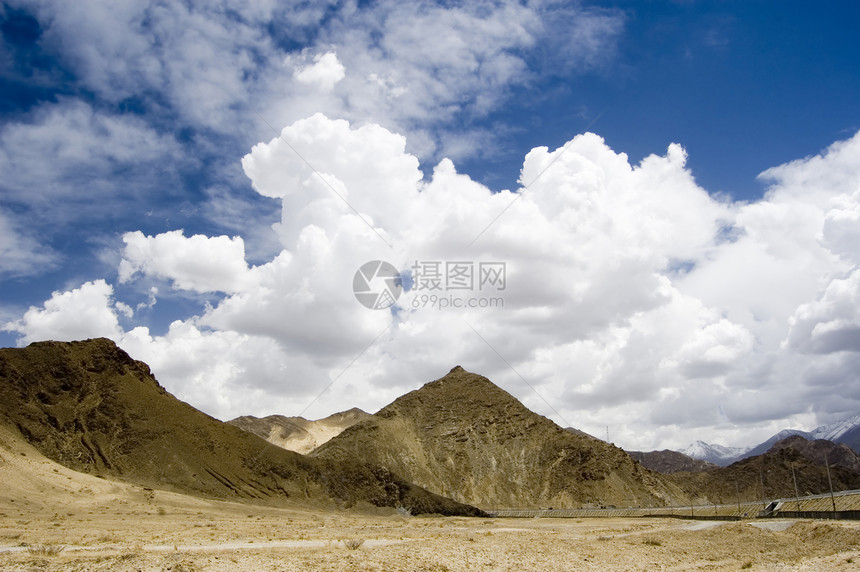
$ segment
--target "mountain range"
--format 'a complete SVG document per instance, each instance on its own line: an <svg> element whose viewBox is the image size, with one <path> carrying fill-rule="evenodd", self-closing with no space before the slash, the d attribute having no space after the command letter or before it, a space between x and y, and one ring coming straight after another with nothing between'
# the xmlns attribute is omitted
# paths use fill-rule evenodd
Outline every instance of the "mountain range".
<svg viewBox="0 0 860 572"><path fill-rule="evenodd" d="M304 456L275 446L253 434L213 418L172 396L158 383L145 363L133 359L108 339L97 339L77 342L37 342L20 349L0 349L0 425L24 439L46 457L73 470L150 487L206 497L269 504L299 503L325 507L367 505L409 508L412 512L463 515L483 514L475 508L426 491L381 466L364 463L358 457L337 462Z"/></svg>
<svg viewBox="0 0 860 572"><path fill-rule="evenodd" d="M670 505L721 502L739 497L759 499L764 485L766 495L790 496L787 482L796 475L801 492L825 493L829 479L820 460L830 458L834 489L860 488L860 457L848 446L791 435L765 452L721 469L667 451L630 455L611 444L573 430L565 429L533 412L487 378L457 366L447 374L400 397L373 415L354 409L316 421L281 416L237 418L226 424L175 398L158 383L145 363L134 360L107 338L75 342L40 342L18 349L0 349L0 445L23 443L64 467L111 481L205 497L264 504L340 508L371 506L409 509L413 513L478 516L493 508L578 508ZM286 446L308 450L307 455L287 450Z"/></svg>
<svg viewBox="0 0 860 572"><path fill-rule="evenodd" d="M728 466L692 473L675 473L666 476L691 494L718 504L776 498L792 498L797 492L800 496L827 493L831 483L835 492L860 488L860 474L856 470L858 456L853 450L843 444L838 445L825 440L809 441L800 436L792 436L778 443L764 454L743 459ZM823 464L823 458L825 454L836 458L835 450L841 450L843 464L830 467L830 476Z"/></svg>
<svg viewBox="0 0 860 572"><path fill-rule="evenodd" d="M848 445L855 451L860 452L860 414L858 414L831 424L821 426L809 432L795 429L786 429L781 431L760 444L746 448L740 447L729 447L697 441L679 452L694 459L705 461L721 466L727 466L740 460L765 453L776 443L791 436L800 436L811 441L821 439Z"/></svg>

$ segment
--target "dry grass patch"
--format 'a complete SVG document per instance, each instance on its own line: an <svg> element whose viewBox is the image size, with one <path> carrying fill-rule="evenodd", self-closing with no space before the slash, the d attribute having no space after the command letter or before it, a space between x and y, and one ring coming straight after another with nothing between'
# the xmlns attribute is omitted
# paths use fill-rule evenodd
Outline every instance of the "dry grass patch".
<svg viewBox="0 0 860 572"><path fill-rule="evenodd" d="M27 549L28 553L39 556L56 556L66 548L61 545L41 544L28 546Z"/></svg>
<svg viewBox="0 0 860 572"><path fill-rule="evenodd" d="M346 548L350 550L356 550L362 546L365 540L366 539L360 538L348 538L343 540L343 543Z"/></svg>

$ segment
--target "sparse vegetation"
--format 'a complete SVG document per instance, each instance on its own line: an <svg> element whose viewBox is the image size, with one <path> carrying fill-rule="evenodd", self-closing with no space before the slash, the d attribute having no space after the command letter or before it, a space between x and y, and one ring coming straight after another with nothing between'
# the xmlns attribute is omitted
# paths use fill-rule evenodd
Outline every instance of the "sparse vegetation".
<svg viewBox="0 0 860 572"><path fill-rule="evenodd" d="M64 546L60 545L42 544L28 546L27 549L28 553L39 556L55 556L64 550Z"/></svg>
<svg viewBox="0 0 860 572"><path fill-rule="evenodd" d="M752 568L753 565L752 561L746 561L741 567L741 569L748 569Z"/></svg>
<svg viewBox="0 0 860 572"><path fill-rule="evenodd" d="M365 540L366 539L360 538L348 538L343 540L345 547L350 550L356 550L362 546Z"/></svg>
<svg viewBox="0 0 860 572"><path fill-rule="evenodd" d="M643 540L643 544L651 546L662 546L662 542L655 538L651 537L647 537Z"/></svg>

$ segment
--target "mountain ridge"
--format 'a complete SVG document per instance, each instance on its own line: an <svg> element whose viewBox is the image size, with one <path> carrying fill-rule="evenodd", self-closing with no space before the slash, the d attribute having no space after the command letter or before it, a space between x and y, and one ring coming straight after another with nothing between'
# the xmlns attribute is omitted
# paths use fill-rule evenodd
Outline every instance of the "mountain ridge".
<svg viewBox="0 0 860 572"><path fill-rule="evenodd" d="M802 496L829 492L831 481L834 491L848 490L860 488L860 474L854 468L858 455L843 444L837 445L825 440L808 441L800 436L793 435L777 443L765 453L754 457L747 457L724 467L718 467L710 471L674 473L666 476L692 494L713 503L725 504L735 502L780 498L793 498L796 494L793 483L797 482L797 494ZM840 448L845 462L841 465L831 465L830 476L820 460L822 453Z"/></svg>
<svg viewBox="0 0 860 572"><path fill-rule="evenodd" d="M72 342L36 342L24 348L0 348L0 423L21 435L48 458L74 470L154 488L192 494L205 497L267 503L305 503L328 506L354 506L360 503L391 507L406 506L417 512L469 515L482 514L478 510L428 492L384 468L349 459L339 463L321 459L312 459L274 446L252 434L218 420L175 398L158 383L145 363L134 360L107 338Z"/></svg>
<svg viewBox="0 0 860 572"><path fill-rule="evenodd" d="M670 504L682 493L678 488L661 480L661 476L644 468L617 447L561 428L550 420L529 410L511 395L485 378L457 366L446 375L398 398L368 419L357 423L312 452L312 456L337 460L361 455L374 463L382 465L431 491L484 508L538 506L566 507L649 504Z"/></svg>
<svg viewBox="0 0 860 572"><path fill-rule="evenodd" d="M251 416L241 416L231 420L227 423L255 434L273 444L282 448L303 454L308 454L314 449L320 446L353 424L371 415L358 408L352 408L346 411L338 412L318 420L308 420L299 416L270 415L262 418Z"/></svg>
<svg viewBox="0 0 860 572"><path fill-rule="evenodd" d="M783 429L763 442L747 447L728 447L699 440L678 452L695 459L706 461L722 466L726 466L743 459L763 454L769 450L775 443L791 436L800 436L810 440L823 439L837 443L844 443L850 447L856 452L860 453L860 414L855 414L833 423L822 425L810 431L806 431L795 429Z"/></svg>

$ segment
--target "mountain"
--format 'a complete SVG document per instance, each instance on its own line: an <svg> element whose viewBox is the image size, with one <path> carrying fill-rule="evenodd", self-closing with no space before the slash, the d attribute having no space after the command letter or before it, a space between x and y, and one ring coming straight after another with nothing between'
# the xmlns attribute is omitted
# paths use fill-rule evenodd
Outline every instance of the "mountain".
<svg viewBox="0 0 860 572"><path fill-rule="evenodd" d="M337 462L324 459L311 459L272 445L250 433L206 415L168 393L152 375L147 364L134 360L108 339L97 339L78 342L39 342L20 349L0 349L0 425L21 436L44 456L73 470L146 486L209 497L282 504L288 501L328 506L367 503L379 506L406 506L417 512L469 515L479 514L478 510L435 495L378 466L368 465L353 458Z"/></svg>
<svg viewBox="0 0 860 572"><path fill-rule="evenodd" d="M713 444L709 444L702 441L697 441L679 452L694 459L708 462L720 466L726 466L732 463L739 456L743 454L746 450L742 448L729 447Z"/></svg>
<svg viewBox="0 0 860 572"><path fill-rule="evenodd" d="M811 452L821 445L806 446L807 441L798 435L779 442L767 452L761 455L743 459L725 467L720 467L710 471L691 473L687 471L666 476L690 494L706 498L710 502L723 504L739 501L754 501L763 499L790 498L795 496L794 482L796 478L798 492L801 496L813 494L822 494L829 491L829 482L826 468L817 462ZM840 491L860 488L860 473L844 466L834 466L830 470L834 491Z"/></svg>
<svg viewBox="0 0 860 572"><path fill-rule="evenodd" d="M371 416L357 407L347 411L341 412L319 420L308 420L302 417L288 417L280 415L273 415L262 418L251 416L242 416L229 421L230 424L252 433L275 445L298 453L305 454L320 446L350 426Z"/></svg>
<svg viewBox="0 0 860 572"><path fill-rule="evenodd" d="M717 468L718 465L690 457L681 453L669 450L647 452L629 451L628 454L634 459L645 467L658 473L669 474L679 472L694 472L711 470Z"/></svg>
<svg viewBox="0 0 860 572"><path fill-rule="evenodd" d="M660 475L646 469L617 447L561 428L551 421L530 411L517 400L483 376L468 372L458 366L445 376L399 398L369 418L353 425L314 451L311 456L338 462L353 458L361 458L384 467L435 493L480 507L552 507L666 505L677 501L680 491Z"/></svg>
<svg viewBox="0 0 860 572"><path fill-rule="evenodd" d="M775 451L786 448L792 448L812 463L823 466L827 463L833 466L843 467L860 474L860 455L844 443L837 444L825 439L810 440L798 435L794 435L779 441L772 446L771 451Z"/></svg>
<svg viewBox="0 0 860 572"><path fill-rule="evenodd" d="M732 462L746 458L760 455L766 453L776 444L781 441L793 436L800 437L804 439L812 439L811 433L798 430L787 429L779 432L765 441L745 451L732 460Z"/></svg>
<svg viewBox="0 0 860 572"><path fill-rule="evenodd" d="M846 444L854 451L860 453L860 423L842 432L836 441L836 442Z"/></svg>
<svg viewBox="0 0 860 572"><path fill-rule="evenodd" d="M838 443L843 443L849 446L856 452L860 453L860 413L853 416L831 424L819 427L810 432L810 437L814 439L824 439Z"/></svg>
<svg viewBox="0 0 860 572"><path fill-rule="evenodd" d="M835 443L844 443L855 451L860 453L860 413L853 416L831 424L821 426L809 432L795 429L786 429L781 431L760 444L745 448L726 447L719 445L705 443L699 440L680 452L693 458L710 462L723 467L742 459L759 455L766 452L776 443L791 436L799 436L811 440L822 439L831 441Z"/></svg>

